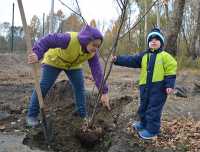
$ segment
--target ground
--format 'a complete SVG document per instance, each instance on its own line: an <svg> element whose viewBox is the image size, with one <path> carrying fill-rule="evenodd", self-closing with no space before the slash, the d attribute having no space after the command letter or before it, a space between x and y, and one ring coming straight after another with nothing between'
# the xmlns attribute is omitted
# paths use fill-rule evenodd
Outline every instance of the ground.
<svg viewBox="0 0 200 152"><path fill-rule="evenodd" d="M138 138L137 134L130 127L131 122L137 119L136 110L137 110L139 98L138 94L138 83L139 71L131 69L118 67L114 66L108 81L110 88L109 94L111 103L112 111L110 112L99 105L97 109L98 112L95 121L96 128L101 128L103 132L93 145L89 145L79 138L79 130L82 120L74 114L73 92L71 86L62 73L55 85L51 90L45 100L46 110L46 114L52 118L54 140L48 147L44 142L41 128L33 129L27 127L25 121L29 99L33 88L33 77L31 73L31 66L28 66L25 61L25 55L19 54L0 54L0 141L0 152L4 152L39 151L64 151L70 151L74 152L83 151L121 152L136 151L138 152L147 151L169 152L174 151L200 151L200 114L199 109L200 105L199 101L200 91L199 87L200 77L199 70L183 69L185 70L178 71L176 87L184 90L184 98L177 94L170 95L167 100L162 119L162 131L160 136L152 141L144 141ZM94 105L96 91L93 91L94 86L93 81L87 68L85 70L85 80L87 92L88 109L90 116Z"/></svg>

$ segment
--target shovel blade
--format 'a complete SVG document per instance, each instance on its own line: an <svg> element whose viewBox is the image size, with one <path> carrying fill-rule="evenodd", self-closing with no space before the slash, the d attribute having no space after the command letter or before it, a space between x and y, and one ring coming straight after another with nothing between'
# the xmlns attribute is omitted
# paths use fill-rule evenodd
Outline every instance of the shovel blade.
<svg viewBox="0 0 200 152"><path fill-rule="evenodd" d="M41 111L42 121L42 125L45 141L48 143L46 144L50 144L53 140L54 138L54 134L53 127L52 125L53 125L52 120L50 117L50 115L46 117L43 110Z"/></svg>

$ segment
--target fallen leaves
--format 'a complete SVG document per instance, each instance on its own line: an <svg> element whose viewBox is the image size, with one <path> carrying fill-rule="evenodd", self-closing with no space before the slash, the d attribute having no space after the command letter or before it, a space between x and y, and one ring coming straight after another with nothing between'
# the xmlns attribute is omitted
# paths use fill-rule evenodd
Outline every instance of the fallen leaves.
<svg viewBox="0 0 200 152"><path fill-rule="evenodd" d="M159 138L156 138L147 142L139 140L138 142L145 145L145 147L151 147L153 146L158 148L167 149L172 149L176 151L196 152L199 152L200 150L200 121L196 121L188 118L189 119L176 119L172 121L164 121L162 122L161 133L158 137ZM134 135L135 137L136 133L135 131L134 131L129 122L127 129L127 132Z"/></svg>

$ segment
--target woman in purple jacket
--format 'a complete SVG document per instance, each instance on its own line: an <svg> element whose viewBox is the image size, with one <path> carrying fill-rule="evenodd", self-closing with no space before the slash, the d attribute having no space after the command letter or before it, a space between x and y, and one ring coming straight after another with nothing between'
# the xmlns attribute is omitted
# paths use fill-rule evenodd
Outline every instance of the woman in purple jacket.
<svg viewBox="0 0 200 152"><path fill-rule="evenodd" d="M86 110L85 101L85 93L83 72L81 66L82 62L88 61L95 83L98 89L100 89L100 85L103 78L102 68L100 64L98 54L98 50L102 43L103 39L101 32L97 29L86 24L79 33L75 32L50 34L42 38L35 43L32 49L32 53L28 55L28 63L33 64L37 62L43 58L42 63L42 72L41 76L40 85L43 97L47 94L48 90L51 88L58 76L61 71L64 71L68 77L72 85L75 92L76 104L76 110L80 117L85 118L87 114ZM27 124L33 127L38 124L39 104L37 96L36 91L34 90L30 100L29 108L27 118ZM108 93L108 88L106 84L103 87L103 94L101 98L101 103L105 106L110 110L109 100Z"/></svg>

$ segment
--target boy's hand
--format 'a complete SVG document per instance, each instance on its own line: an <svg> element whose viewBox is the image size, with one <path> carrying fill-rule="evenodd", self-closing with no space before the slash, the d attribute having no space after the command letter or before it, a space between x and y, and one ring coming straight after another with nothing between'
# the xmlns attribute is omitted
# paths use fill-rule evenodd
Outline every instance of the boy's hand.
<svg viewBox="0 0 200 152"><path fill-rule="evenodd" d="M170 88L166 88L166 92L168 95L173 93L174 91L174 89Z"/></svg>
<svg viewBox="0 0 200 152"><path fill-rule="evenodd" d="M110 112L111 108L110 106L108 94L102 94L101 98L101 102L105 108L106 107Z"/></svg>
<svg viewBox="0 0 200 152"><path fill-rule="evenodd" d="M27 58L28 60L28 64L33 64L38 62L38 58L36 54L34 52L30 52L32 53L29 53Z"/></svg>
<svg viewBox="0 0 200 152"><path fill-rule="evenodd" d="M112 63L116 62L117 58L117 56L115 56L111 55L111 62L114 62Z"/></svg>

